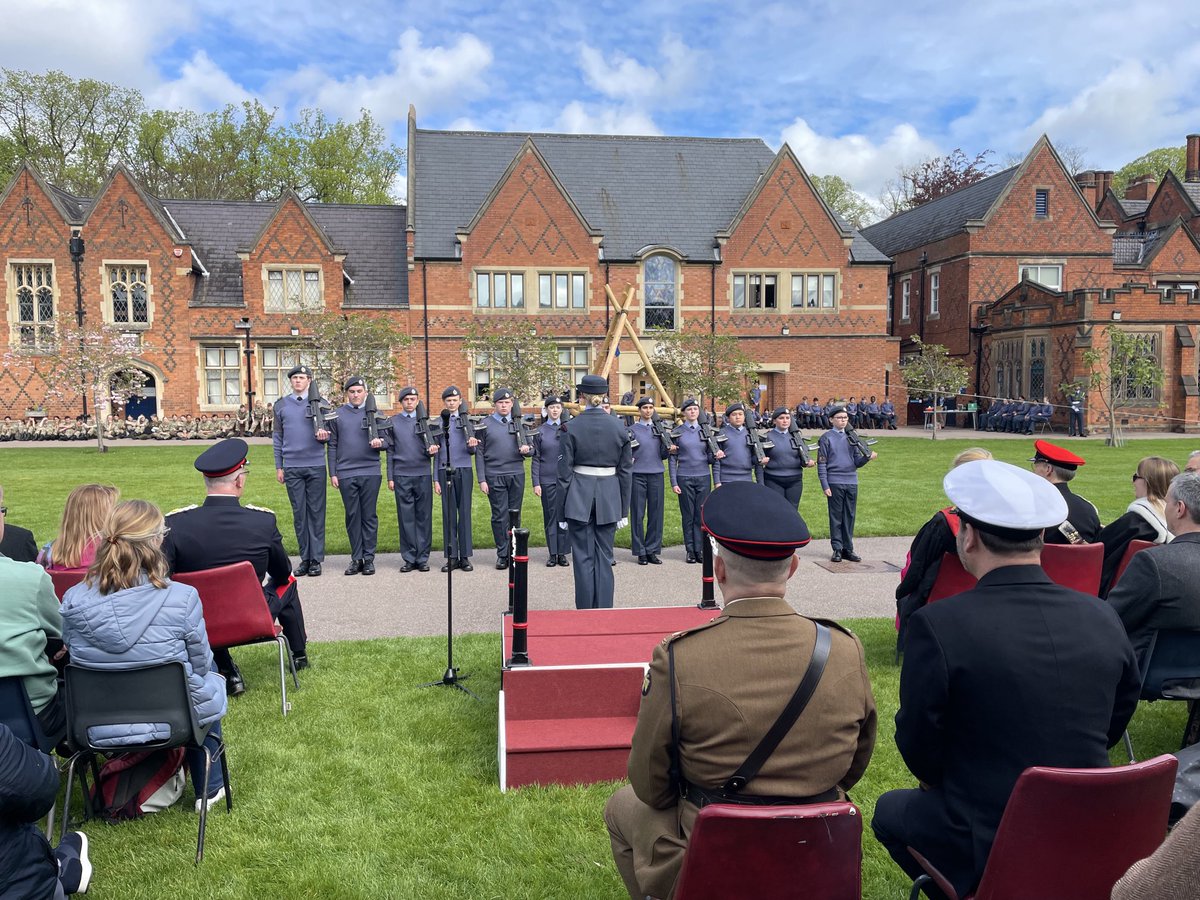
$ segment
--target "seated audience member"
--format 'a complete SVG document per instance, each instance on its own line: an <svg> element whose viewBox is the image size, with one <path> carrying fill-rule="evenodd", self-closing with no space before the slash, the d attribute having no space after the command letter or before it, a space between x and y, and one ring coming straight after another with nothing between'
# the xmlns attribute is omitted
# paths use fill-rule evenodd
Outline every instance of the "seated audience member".
<svg viewBox="0 0 1200 900"><path fill-rule="evenodd" d="M86 570L94 560L101 529L109 513L119 498L119 490L112 485L85 484L77 487L71 492L67 499L57 537L42 548L37 561L50 571Z"/></svg>
<svg viewBox="0 0 1200 900"><path fill-rule="evenodd" d="M1091 543L1097 541L1101 528L1098 513L1094 505L1085 498L1072 492L1069 483L1075 478L1079 467L1085 465L1085 460L1070 451L1044 440L1034 441L1035 455L1030 460L1033 472L1053 485L1061 494L1067 505L1067 517L1060 523L1046 530L1044 537L1046 543L1065 544L1075 542ZM1072 536L1077 536L1079 541L1073 541Z"/></svg>
<svg viewBox="0 0 1200 900"><path fill-rule="evenodd" d="M50 658L61 649L62 621L57 598L49 575L33 562L18 562L0 555L0 677L21 676L29 699L45 734L56 743L66 732L65 702L57 689L57 670ZM6 530L4 517L0 514L0 538Z"/></svg>
<svg viewBox="0 0 1200 900"><path fill-rule="evenodd" d="M907 620L915 610L925 605L937 577L944 553L956 553L956 541L959 528L958 517L952 506L941 510L923 525L914 538L895 593L897 604L901 649ZM973 461L992 458L992 454L984 448L968 448L954 457L951 468Z"/></svg>
<svg viewBox="0 0 1200 900"><path fill-rule="evenodd" d="M1098 541L1105 546L1100 591L1100 597L1106 597L1112 585L1113 577L1131 541L1144 540L1163 545L1172 539L1165 518L1165 499L1172 479L1180 472L1175 462L1157 456L1142 458L1132 478L1132 487L1135 497L1125 513L1100 531Z"/></svg>
<svg viewBox="0 0 1200 900"><path fill-rule="evenodd" d="M70 832L53 852L36 823L53 807L59 788L59 773L51 757L19 740L6 725L0 723L0 898L50 900L77 893L86 893L93 872L88 856L88 840L82 832Z"/></svg>
<svg viewBox="0 0 1200 900"><path fill-rule="evenodd" d="M118 503L104 524L100 549L83 582L67 591L62 606L65 640L75 665L99 669L124 669L142 667L178 660L187 668L190 699L200 725L214 724L204 744L213 752L219 747L220 723L227 706L225 680L216 670L207 637L199 595L191 586L170 582L161 544L168 530L159 509L147 501L135 500ZM89 735L97 745L116 748L164 736L156 722L141 725L95 726ZM206 788L202 788L205 754L199 749L186 750L198 811L205 796L211 805L225 797L220 765L212 765Z"/></svg>
<svg viewBox="0 0 1200 900"><path fill-rule="evenodd" d="M0 555L17 562L34 562L37 555L37 546L32 533L27 529L8 523L3 530L3 534L0 538ZM7 514L3 504L4 492L0 485L0 518L4 518Z"/></svg>
<svg viewBox="0 0 1200 900"><path fill-rule="evenodd" d="M876 711L860 642L834 622L811 620L796 613L784 598L787 582L799 566L794 550L809 543L809 532L793 505L777 493L751 482L733 482L712 493L703 506L704 529L719 545L713 572L724 602L724 614L711 622L671 636L655 648L646 679L628 766L630 783L611 797L604 813L618 870L631 897L671 897L698 809L711 802L743 804L824 802L838 799L861 778L870 758L876 733ZM800 726L791 728L760 767L747 771L744 764L791 698L818 646L828 650L828 659ZM738 772L747 777L743 790L727 784ZM672 776L671 757L678 758L678 781Z"/></svg>
<svg viewBox="0 0 1200 900"><path fill-rule="evenodd" d="M1009 796L1019 775L1030 766L1107 768L1108 751L1120 738L1138 703L1140 679L1134 654L1115 614L1096 598L1052 583L1040 566L1043 530L1066 517L1066 501L1049 483L1028 471L994 460L978 460L950 470L943 485L961 520L956 548L966 570L980 580L975 588L917 610L909 621L896 722L896 744L920 788L888 791L877 802L873 824L876 836L904 871L915 879L923 872L907 848L918 851L949 880L960 897L979 882Z"/></svg>
<svg viewBox="0 0 1200 900"><path fill-rule="evenodd" d="M890 399L885 397L880 406L880 419L882 426L892 430L897 430L896 414L894 405Z"/></svg>
<svg viewBox="0 0 1200 900"><path fill-rule="evenodd" d="M1185 470L1189 472L1200 473L1200 450L1192 450L1185 464Z"/></svg>
<svg viewBox="0 0 1200 900"><path fill-rule="evenodd" d="M1133 864L1112 889L1112 900L1177 900L1200 897L1200 805L1196 805L1180 820L1153 855Z"/></svg>
<svg viewBox="0 0 1200 900"><path fill-rule="evenodd" d="M1053 415L1053 405L1043 396L1040 403L1032 403L1024 418L1021 429L1023 433L1031 436L1034 432L1035 428L1043 423L1048 423Z"/></svg>
<svg viewBox="0 0 1200 900"><path fill-rule="evenodd" d="M1160 629L1200 630L1200 474L1184 472L1171 481L1165 504L1166 525L1175 538L1169 543L1146 549L1134 555L1121 577L1109 592L1107 599L1122 621L1135 650L1140 655L1146 649L1153 634Z"/></svg>

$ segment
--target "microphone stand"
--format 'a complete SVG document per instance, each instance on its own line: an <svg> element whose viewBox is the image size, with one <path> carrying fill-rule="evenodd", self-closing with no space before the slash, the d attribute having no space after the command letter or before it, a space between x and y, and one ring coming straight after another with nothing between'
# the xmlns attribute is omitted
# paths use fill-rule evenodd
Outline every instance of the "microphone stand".
<svg viewBox="0 0 1200 900"><path fill-rule="evenodd" d="M451 687L466 693L477 700L481 699L460 682L469 679L470 675L460 675L458 670L453 664L453 574L455 567L454 562L457 558L457 521L454 528L450 526L449 510L457 510L457 504L449 444L449 428L444 428L445 433L443 439L445 455L441 470L444 475L445 488L442 492L442 513L446 538L446 552L450 563L447 567L447 666L441 680L420 684L422 688L437 686Z"/></svg>

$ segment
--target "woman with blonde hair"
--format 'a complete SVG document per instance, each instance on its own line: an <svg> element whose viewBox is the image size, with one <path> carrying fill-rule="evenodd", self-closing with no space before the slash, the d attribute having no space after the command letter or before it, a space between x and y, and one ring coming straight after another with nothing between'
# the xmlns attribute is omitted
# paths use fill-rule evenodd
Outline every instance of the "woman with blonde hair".
<svg viewBox="0 0 1200 900"><path fill-rule="evenodd" d="M117 503L104 524L96 557L83 581L66 592L62 605L63 637L74 664L89 668L129 669L179 660L187 670L190 698L200 725L215 723L205 743L213 753L219 747L220 721L227 709L225 680L216 670L207 637L200 600L194 587L169 581L167 561L160 548L167 531L161 511L148 501L135 500ZM166 736L155 722L138 725L96 726L90 736L98 746L120 747ZM202 750L187 750L187 759L197 797L197 812L206 797L210 805L225 797L221 766L211 766L205 791L199 788L205 777L205 756Z"/></svg>
<svg viewBox="0 0 1200 900"><path fill-rule="evenodd" d="M1104 557L1102 569L1100 596L1107 597L1117 568L1132 540L1144 540L1159 544L1168 543L1172 538L1165 521L1165 500L1171 481L1180 471L1176 463L1163 457L1151 456L1141 460L1132 476L1132 488L1136 498L1128 505L1125 513L1100 531L1098 541L1104 545Z"/></svg>
<svg viewBox="0 0 1200 900"><path fill-rule="evenodd" d="M119 498L119 491L115 486L91 483L78 486L68 495L57 537L42 548L36 561L50 571L86 570L94 561L100 531L109 513Z"/></svg>

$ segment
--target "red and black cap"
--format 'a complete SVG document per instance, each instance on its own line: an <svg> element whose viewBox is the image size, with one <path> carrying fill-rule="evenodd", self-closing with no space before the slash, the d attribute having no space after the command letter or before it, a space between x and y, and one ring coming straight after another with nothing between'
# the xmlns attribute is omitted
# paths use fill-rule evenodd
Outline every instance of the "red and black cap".
<svg viewBox="0 0 1200 900"><path fill-rule="evenodd" d="M1074 470L1086 463L1084 459L1069 450L1044 440L1039 440L1034 442L1035 456L1031 458L1029 462L1043 461L1068 470Z"/></svg>
<svg viewBox="0 0 1200 900"><path fill-rule="evenodd" d="M778 493L753 482L729 482L710 494L701 507L701 527L724 548L739 555L759 560L781 560L789 558L796 549L804 546L812 540L808 528L794 506Z"/></svg>
<svg viewBox="0 0 1200 900"><path fill-rule="evenodd" d="M229 438L218 442L208 448L195 459L194 467L207 478L216 478L234 473L246 464L248 451L247 443L239 438Z"/></svg>

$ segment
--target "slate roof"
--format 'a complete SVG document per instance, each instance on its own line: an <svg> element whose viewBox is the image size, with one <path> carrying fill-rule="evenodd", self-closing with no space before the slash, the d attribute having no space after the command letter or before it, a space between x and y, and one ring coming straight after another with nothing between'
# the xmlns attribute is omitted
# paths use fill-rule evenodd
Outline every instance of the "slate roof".
<svg viewBox="0 0 1200 900"><path fill-rule="evenodd" d="M910 210L902 212L862 230L862 236L881 251L889 256L951 236L961 231L966 222L983 218L996 200L1009 184L1019 167L1012 167Z"/></svg>
<svg viewBox="0 0 1200 900"><path fill-rule="evenodd" d="M716 234L727 227L776 155L761 139L743 139L433 131L417 129L413 149L414 182L412 202L415 216L416 257L455 259L457 231L469 225L526 140L532 141L590 225L602 234L605 260L629 260L648 245L670 246L692 260L712 260ZM854 244L855 260L883 261L883 257L857 234Z"/></svg>
<svg viewBox="0 0 1200 900"><path fill-rule="evenodd" d="M1125 216L1130 217L1137 216L1145 213L1149 205L1150 201L1146 200L1132 200L1117 198L1120 205Z"/></svg>
<svg viewBox="0 0 1200 900"><path fill-rule="evenodd" d="M1115 266L1130 266L1141 265L1153 256L1158 242L1164 232L1156 228L1142 232L1116 232L1113 237L1113 260Z"/></svg>
<svg viewBox="0 0 1200 900"><path fill-rule="evenodd" d="M1189 197L1197 208L1200 208L1200 183L1194 182L1181 182L1183 188L1185 192Z"/></svg>

